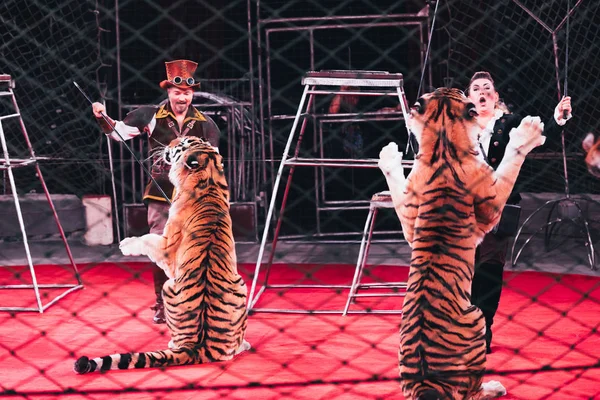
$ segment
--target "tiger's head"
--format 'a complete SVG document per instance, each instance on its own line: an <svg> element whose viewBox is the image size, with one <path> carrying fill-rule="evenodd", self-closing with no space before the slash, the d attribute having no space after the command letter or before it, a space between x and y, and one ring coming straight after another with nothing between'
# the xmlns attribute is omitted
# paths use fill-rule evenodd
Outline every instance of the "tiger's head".
<svg viewBox="0 0 600 400"><path fill-rule="evenodd" d="M464 94L461 90L450 88L438 88L434 92L425 94L419 98L411 109L408 123L419 144L419 155L428 154L437 159L444 154L455 159L461 158L464 154L473 152L480 129L476 122L477 112L475 106Z"/></svg>
<svg viewBox="0 0 600 400"><path fill-rule="evenodd" d="M164 161L170 165L169 178L171 182L179 192L185 191L192 192L197 188L202 189L212 185L217 185L226 191L228 188L222 161L222 156L206 141L197 137L184 137L175 139L164 149L163 156Z"/></svg>
<svg viewBox="0 0 600 400"><path fill-rule="evenodd" d="M583 149L586 155L585 159L585 163L590 174L600 179L600 140L596 139L593 133L588 133L582 143Z"/></svg>

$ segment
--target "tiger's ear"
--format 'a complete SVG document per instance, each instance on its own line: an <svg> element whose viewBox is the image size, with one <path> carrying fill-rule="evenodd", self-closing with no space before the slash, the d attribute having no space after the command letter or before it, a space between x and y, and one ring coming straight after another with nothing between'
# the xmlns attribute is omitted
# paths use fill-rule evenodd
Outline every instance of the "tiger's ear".
<svg viewBox="0 0 600 400"><path fill-rule="evenodd" d="M469 107L468 112L469 116L473 118L473 117L477 117L479 115L475 106L471 106L473 107Z"/></svg>
<svg viewBox="0 0 600 400"><path fill-rule="evenodd" d="M194 170L199 168L200 167L199 158L200 153L195 152L189 155L188 155L185 162L185 166L189 169L190 169Z"/></svg>
<svg viewBox="0 0 600 400"><path fill-rule="evenodd" d="M590 133L587 134L582 143L582 148L583 146L584 151L589 152L589 150L593 147L595 140L594 134L590 132Z"/></svg>

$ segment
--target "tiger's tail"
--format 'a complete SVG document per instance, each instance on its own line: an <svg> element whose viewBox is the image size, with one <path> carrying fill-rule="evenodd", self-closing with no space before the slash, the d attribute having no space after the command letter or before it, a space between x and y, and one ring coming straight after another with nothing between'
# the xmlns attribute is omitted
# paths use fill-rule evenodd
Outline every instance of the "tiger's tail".
<svg viewBox="0 0 600 400"><path fill-rule="evenodd" d="M193 346L183 346L178 348L152 352L130 353L115 354L91 359L86 356L80 357L75 363L73 368L76 373L81 374L91 373L97 371L104 372L110 370L120 369L164 367L171 366L198 364L219 361L225 361L231 359L235 355L250 348L249 343L244 340L242 344L234 354L222 356L217 359L215 359L208 354L203 347Z"/></svg>
<svg viewBox="0 0 600 400"><path fill-rule="evenodd" d="M165 350L153 352L127 353L108 355L91 359L86 356L81 357L74 363L74 371L79 374L84 374L98 371L103 372L116 369L145 368L191 364L202 364L202 359L197 348L181 348L174 350Z"/></svg>

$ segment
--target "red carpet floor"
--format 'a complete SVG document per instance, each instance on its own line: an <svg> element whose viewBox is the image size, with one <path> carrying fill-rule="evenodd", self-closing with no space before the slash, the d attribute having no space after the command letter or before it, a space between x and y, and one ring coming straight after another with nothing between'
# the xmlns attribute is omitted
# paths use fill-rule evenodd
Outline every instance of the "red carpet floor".
<svg viewBox="0 0 600 400"><path fill-rule="evenodd" d="M79 376L72 372L73 361L80 355L98 356L112 353L164 349L169 339L165 326L151 324L152 287L151 274L146 263L81 265L85 288L70 294L42 314L31 312L13 313L0 311L0 386L4 398L50 399L58 395L63 399L400 399L397 362L399 315L296 315L257 313L250 317L246 338L254 348L231 362L160 369L117 371ZM488 356L489 378L500 380L508 390L507 399L600 399L600 279L596 277L506 272L507 286L504 291L494 332L493 353ZM346 301L347 290L313 289L293 289L283 293L271 288L260 297L257 307L341 309ZM273 267L270 283L349 283L353 273L353 265L278 265ZM1 290L0 307L34 305L33 291ZM406 267L375 267L364 281L403 280L407 273ZM42 266L37 268L40 283L73 282L61 266ZM26 268L0 268L0 285L17 282L26 283L29 275ZM402 297L362 300L352 308L400 308ZM254 265L240 265L240 271L247 277ZM56 294L47 290L44 297Z"/></svg>

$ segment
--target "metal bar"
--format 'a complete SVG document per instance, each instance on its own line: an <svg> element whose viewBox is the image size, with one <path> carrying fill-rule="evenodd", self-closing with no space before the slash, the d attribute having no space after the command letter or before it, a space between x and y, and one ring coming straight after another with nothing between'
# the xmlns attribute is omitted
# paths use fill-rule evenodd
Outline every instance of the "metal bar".
<svg viewBox="0 0 600 400"><path fill-rule="evenodd" d="M300 158L294 157L285 162L287 165L300 166L318 166L341 167L366 168L378 168L377 161L376 159L328 159L306 158ZM415 161L411 160L402 160L402 164L406 167L412 167Z"/></svg>
<svg viewBox="0 0 600 400"><path fill-rule="evenodd" d="M289 309L260 308L254 308L253 311L255 312L272 313L295 314L329 314L327 315L335 314L339 314L343 313L343 310L311 310ZM346 314L402 314L402 310L349 310Z"/></svg>
<svg viewBox="0 0 600 400"><path fill-rule="evenodd" d="M566 22L574 12L577 7L581 4L583 0L579 0L571 9L567 14L565 17L559 24L556 28L554 32L555 32L559 31Z"/></svg>
<svg viewBox="0 0 600 400"><path fill-rule="evenodd" d="M374 229L375 221L377 216L378 210L376 206L372 204L371 206L373 210L372 216L372 220L370 222L368 233L366 240L364 251L361 258L356 261L361 264L358 269L358 275L357 284L360 282L368 256L371 244L371 241ZM355 288L354 293L352 293L353 297L357 297L357 293L360 287L360 284L359 287ZM351 301L351 298L348 299Z"/></svg>
<svg viewBox="0 0 600 400"><path fill-rule="evenodd" d="M319 216L318 204L320 204L319 191L319 169L314 168L313 172L314 176L315 198L315 205L316 203L315 213L316 229L317 233L321 233L321 222ZM323 149L322 142L322 137L320 137L317 127L317 118L312 118L313 126L313 154L316 154L319 148L322 154ZM314 43L314 30L310 29L309 32L310 63L310 70L315 70ZM316 114L316 110L313 102L313 106L311 112L312 115ZM316 92L312 90L309 90L309 93ZM318 126L323 126L320 122Z"/></svg>
<svg viewBox="0 0 600 400"><path fill-rule="evenodd" d="M350 95L365 96L395 96L397 92L395 91L378 92L374 91L348 91L342 92L338 91L318 90L312 90L308 92L311 94L325 95L336 94ZM312 80L317 80L323 78L312 78L309 80L307 77L306 81L310 81L306 83L306 84L313 85L328 85L331 83L313 83ZM399 85L389 86L395 88L403 86L401 81ZM328 81L331 81L332 79L327 78ZM338 113L334 115L339 115ZM342 82L340 83L346 83ZM343 81L347 80L342 80Z"/></svg>
<svg viewBox="0 0 600 400"><path fill-rule="evenodd" d="M17 168L29 166L36 163L38 161L36 160L27 160L29 161L24 161L13 163L9 166L12 168ZM0 170L5 170L9 168L2 165L0 165ZM16 160L12 159L11 162L13 162Z"/></svg>
<svg viewBox="0 0 600 400"><path fill-rule="evenodd" d="M263 78L262 57L263 58L261 41L262 37L261 32L260 5L260 0L256 0L256 4L257 32L257 58L258 80L259 107L261 143L261 151L262 159L266 161L266 152L265 137L264 122L265 120L263 102ZM265 189L267 182L267 168L266 164L263 164L262 172L263 174L263 182ZM269 144L271 152L270 157L274 159L272 139L271 133L269 131L270 139ZM267 191L264 192L266 205L269 201L267 195Z"/></svg>
<svg viewBox="0 0 600 400"><path fill-rule="evenodd" d="M296 128L299 120L303 105L304 105L309 87L306 85L301 98L299 108L287 141L282 158L274 184L271 198L265 222L265 225L262 238L256 265L254 278L253 280L249 297L249 308L253 302L253 296L256 286L260 270L260 268L268 236L269 228L275 205L277 193L287 157L289 153ZM267 284L267 280L265 278L265 285ZM272 253L275 251L272 248Z"/></svg>
<svg viewBox="0 0 600 400"><path fill-rule="evenodd" d="M318 243L321 244L360 244L361 241L358 239L336 240L320 239ZM284 236L280 236L280 240L289 243L293 242L295 244L314 244L316 241L308 239L304 240L300 239L295 239ZM406 243L406 239L380 239L376 240L372 240L372 243L386 243L393 244L402 243ZM320 237L325 237L329 234L323 233ZM356 235L358 233L354 232L352 234ZM393 233L399 233L398 231ZM314 237L319 235L313 235Z"/></svg>
<svg viewBox="0 0 600 400"><path fill-rule="evenodd" d="M313 115L314 118L320 119L328 118L322 122L346 122L355 121L360 122L371 121L388 120L399 121L404 120L404 116L399 112L381 112L375 111L373 112L349 113L330 114L328 113L318 113ZM271 118L273 120L280 120L293 119L295 115L276 115ZM350 117L347 119L342 119L338 117ZM396 95L395 91L392 95ZM330 118L335 117L337 118Z"/></svg>
<svg viewBox="0 0 600 400"><path fill-rule="evenodd" d="M272 98L271 93L272 89L271 80L271 68L270 45L270 37L267 33L266 38L266 62L267 84L267 113L269 116L273 116L272 107ZM272 158L276 157L274 154L273 127L272 120L269 118L269 133L270 153ZM275 166L273 162L271 164L271 180L275 175ZM274 191L271 192L274 193Z"/></svg>
<svg viewBox="0 0 600 400"><path fill-rule="evenodd" d="M390 19L399 18L408 18L423 19L427 18L428 14L424 15L421 13L403 13L401 14L394 14L382 15L378 14L356 15L321 17L303 17L281 18L269 18L260 20L260 23L266 25L266 24L275 23L304 22L328 21L335 20L349 20L372 19L378 20L382 18Z"/></svg>
<svg viewBox="0 0 600 400"><path fill-rule="evenodd" d="M0 311L34 311L43 312L51 306L72 292L83 288L82 283L77 285L39 285L38 288L52 288L63 287L65 288L70 287L70 289L65 291L46 304L42 307L41 311L35 308L27 307L0 307ZM0 289L7 288L12 289L9 284L8 286L0 286ZM27 285L30 289L33 285ZM21 288L16 288L17 289Z"/></svg>
<svg viewBox="0 0 600 400"><path fill-rule="evenodd" d="M58 229L66 251L68 257L74 273L78 283L82 285L82 282L77 266L75 262L63 228L58 216L58 214L54 205L50 194L44 179L40 166L36 163L35 165L36 171L50 207L56 224ZM33 151L31 147L30 150L33 157Z"/></svg>
<svg viewBox="0 0 600 400"><path fill-rule="evenodd" d="M248 297L248 305L247 307L248 311L252 310L254 306L260 297L268 287L265 281L265 285L263 285L254 298Z"/></svg>
<svg viewBox="0 0 600 400"><path fill-rule="evenodd" d="M356 294L352 297L357 298L378 297L404 297L407 295L404 293L359 293L361 294Z"/></svg>
<svg viewBox="0 0 600 400"><path fill-rule="evenodd" d="M549 32L553 34L553 30L538 17L531 11L521 3L521 2L517 0L513 0L513 2L519 6L521 8L528 14L545 29Z"/></svg>
<svg viewBox="0 0 600 400"><path fill-rule="evenodd" d="M358 199L356 200L328 200L323 203L323 204L332 205L332 206L337 205L343 205L347 204L352 205L364 205L368 208L370 204L370 200L368 199L364 199L362 200ZM328 209L327 207L323 207L324 210Z"/></svg>
<svg viewBox="0 0 600 400"><path fill-rule="evenodd" d="M311 234L310 233L310 237L331 237L356 236L360 234L359 232L333 232L329 233L315 234ZM290 235L280 236L280 238L292 239L297 238L305 238L309 237L308 233L303 235L297 234L299 235ZM400 231L378 231L373 233L377 235L392 234L397 234L402 232ZM340 243L346 243L341 241ZM401 241L405 241L404 239Z"/></svg>
<svg viewBox="0 0 600 400"><path fill-rule="evenodd" d="M82 285L76 284L38 284L37 287L41 289L46 289L67 288L74 288ZM31 289L36 286L32 284L14 284L12 285L0 285L0 289Z"/></svg>
<svg viewBox="0 0 600 400"><path fill-rule="evenodd" d="M111 176L112 200L113 200L117 237L118 243L122 242L121 241L121 236L120 231L121 227L119 215L118 203L116 190L116 186L114 172L114 161L112 151L112 146L110 141L107 137L107 147L109 159L109 168Z"/></svg>
<svg viewBox="0 0 600 400"><path fill-rule="evenodd" d="M357 122L369 122L390 121L404 121L405 119L403 115L399 112L394 112L376 113L373 115L366 115L365 113L355 114L337 114L337 116L348 116L348 118L329 118L330 114L323 114L318 116L322 117L320 123L334 123Z"/></svg>
<svg viewBox="0 0 600 400"><path fill-rule="evenodd" d="M318 176L320 180L319 188L321 197L321 202L327 203L326 197L325 176L325 169L322 165L321 167L315 170L320 171ZM321 159L325 159L325 154L324 150L325 146L323 136L323 127L324 121L320 119L319 124L319 147L320 151L319 154ZM317 211L319 208L321 203L317 203Z"/></svg>
<svg viewBox="0 0 600 400"><path fill-rule="evenodd" d="M4 116L0 116L0 120L8 119L11 118L20 117L20 114L18 113L13 113L15 114L11 114Z"/></svg>
<svg viewBox="0 0 600 400"><path fill-rule="evenodd" d="M16 185L10 164L10 160L3 128L1 121L0 124L0 140L6 164L8 165L8 173L10 185L15 205L16 212L21 232L23 237L23 241L30 273L32 278L36 300L38 306L38 310L41 314L43 311L40 294L37 285L37 281L29 246L21 209L16 187Z"/></svg>
<svg viewBox="0 0 600 400"><path fill-rule="evenodd" d="M590 263L590 269L595 271L595 256L593 242L589 228L588 220L586 219L582 209L576 201L572 200L570 201L575 205L579 212L579 218L576 220L582 223L584 228L584 232L586 235L586 247L588 251L588 260ZM572 220L573 223L576 223L575 220Z"/></svg>
<svg viewBox="0 0 600 400"><path fill-rule="evenodd" d="M398 21L396 22L384 22L368 23L334 24L324 25L305 27L293 27L271 28L267 29L265 33L269 34L273 32L298 31L313 29L317 30L336 29L361 28L366 27L389 27L419 25L422 23L418 21Z"/></svg>
<svg viewBox="0 0 600 400"><path fill-rule="evenodd" d="M326 206L318 207L318 210L324 212L331 211L352 210L365 210L370 208L368 204L368 201L365 200L364 205L359 205L337 206Z"/></svg>
<svg viewBox="0 0 600 400"><path fill-rule="evenodd" d="M378 288L390 288L390 287L394 288L396 287L405 288L408 286L407 282L383 282L379 283L370 283L362 284L358 285L358 287L363 289Z"/></svg>
<svg viewBox="0 0 600 400"><path fill-rule="evenodd" d="M271 251L269 255L267 272L266 270L265 282L267 282L275 253L278 238L283 221L285 208L287 203L288 196L295 168L293 165L289 171L286 185L284 191L279 216L278 216L272 243ZM300 151L301 146L307 123L307 118L303 118L296 145L294 152L294 156L296 159ZM302 100L298 110L298 117L294 122L288 141L290 145L297 127L297 124L301 114L300 112L304 102ZM284 149L284 155L280 167L280 172L282 172L283 167L288 164L286 158L287 160L288 150L286 145L286 152ZM307 113L313 104L314 96L310 95L306 107ZM306 99L306 94L309 90L309 86L305 86L305 92L301 98ZM274 190L274 194L278 193Z"/></svg>
<svg viewBox="0 0 600 400"><path fill-rule="evenodd" d="M346 315L347 313L353 298L356 292L360 277L364 259L364 255L367 239L370 235L369 234L372 230L373 220L376 209L370 208L364 227L356 265L355 267L355 271L345 307L342 315Z"/></svg>
<svg viewBox="0 0 600 400"><path fill-rule="evenodd" d="M267 287L273 289L277 289L286 288L290 289L303 288L310 288L333 289L346 289L350 288L350 285L345 285L323 284L274 284Z"/></svg>
<svg viewBox="0 0 600 400"><path fill-rule="evenodd" d="M83 289L83 284L79 284L57 296L52 300L45 305L43 309L43 311L44 311L57 302L66 296L70 293L75 291L76 290Z"/></svg>

